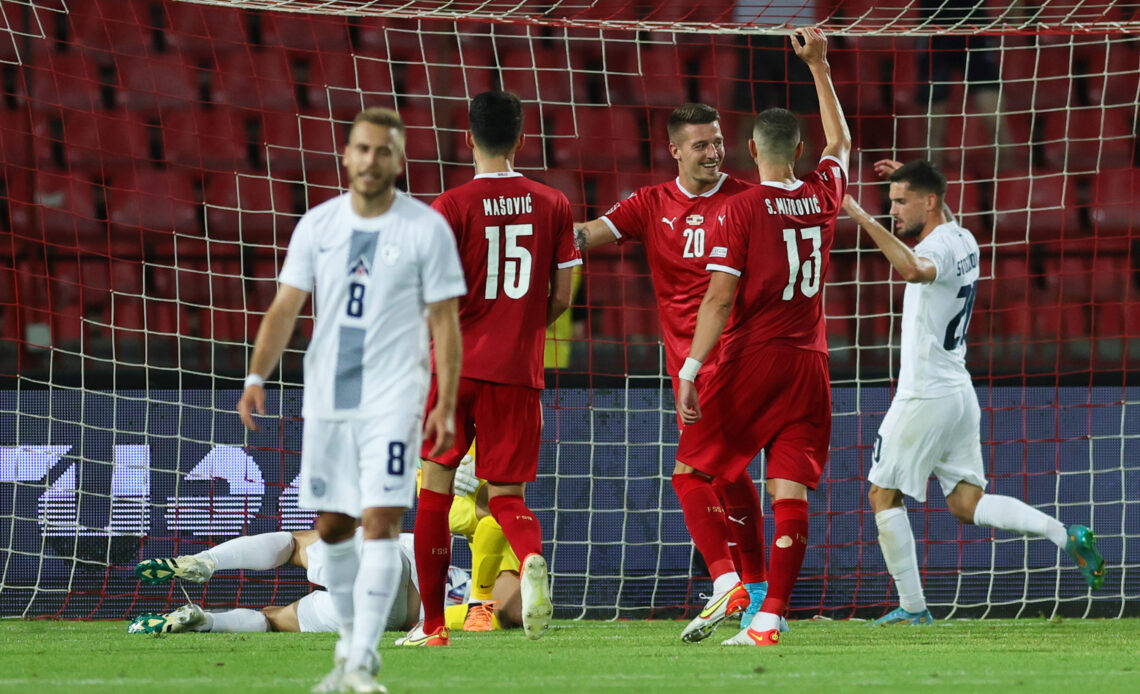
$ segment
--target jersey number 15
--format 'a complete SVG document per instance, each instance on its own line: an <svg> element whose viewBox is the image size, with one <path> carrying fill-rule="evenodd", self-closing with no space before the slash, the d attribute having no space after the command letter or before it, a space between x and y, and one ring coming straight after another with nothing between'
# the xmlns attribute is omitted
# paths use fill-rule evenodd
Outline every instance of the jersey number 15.
<svg viewBox="0 0 1140 694"><path fill-rule="evenodd" d="M484 299L497 299L502 274L502 292L509 298L518 299L526 295L530 287L532 270L532 256L529 250L517 244L519 237L533 236L533 224L508 224L503 227L489 226L485 228L485 236L488 243L487 272ZM503 267L500 271L500 244L503 248Z"/></svg>

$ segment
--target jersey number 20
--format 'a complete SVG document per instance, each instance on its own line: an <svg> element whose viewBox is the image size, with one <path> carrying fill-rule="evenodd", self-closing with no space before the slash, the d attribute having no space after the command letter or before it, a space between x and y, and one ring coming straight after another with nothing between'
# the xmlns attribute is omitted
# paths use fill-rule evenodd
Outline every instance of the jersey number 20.
<svg viewBox="0 0 1140 694"><path fill-rule="evenodd" d="M509 224L501 228L497 226L489 226L485 228L485 236L488 243L487 272L484 299L497 299L502 274L502 292L509 298L518 299L526 295L530 287L532 263L531 251L517 244L519 237L533 236L533 224ZM500 245L502 245L504 258L502 272L500 268Z"/></svg>
<svg viewBox="0 0 1140 694"><path fill-rule="evenodd" d="M801 263L796 229L789 228L783 230L783 237L786 244L789 267L789 277L788 282L782 293L782 300L790 300L794 297L796 282L802 272L802 280L800 284L801 293L806 297L811 297L817 294L820 287L821 255L821 226L814 226L798 230L798 236L804 240L811 240L812 248L809 258Z"/></svg>
<svg viewBox="0 0 1140 694"><path fill-rule="evenodd" d="M957 294L957 298L965 300L959 312L949 321L944 338L944 349L951 352L965 342L966 334L971 317L976 297L977 281L969 285L962 285Z"/></svg>

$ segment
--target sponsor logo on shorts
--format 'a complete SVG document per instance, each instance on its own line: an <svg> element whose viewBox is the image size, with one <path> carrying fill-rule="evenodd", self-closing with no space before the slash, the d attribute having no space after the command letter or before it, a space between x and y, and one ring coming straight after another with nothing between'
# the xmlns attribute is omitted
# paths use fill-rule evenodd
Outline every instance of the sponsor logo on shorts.
<svg viewBox="0 0 1140 694"><path fill-rule="evenodd" d="M317 497L321 497L324 496L327 490L327 483L323 478L315 477L310 481L310 490L313 495Z"/></svg>

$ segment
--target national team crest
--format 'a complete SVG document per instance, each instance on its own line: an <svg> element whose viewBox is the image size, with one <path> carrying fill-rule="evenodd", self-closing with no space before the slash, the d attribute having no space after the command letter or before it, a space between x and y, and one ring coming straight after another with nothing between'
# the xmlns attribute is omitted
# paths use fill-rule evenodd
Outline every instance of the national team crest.
<svg viewBox="0 0 1140 694"><path fill-rule="evenodd" d="M392 244L387 244L381 248L381 257L385 264L390 266L395 265L400 256L400 249L398 245Z"/></svg>
<svg viewBox="0 0 1140 694"><path fill-rule="evenodd" d="M350 277L369 277L371 273L371 264L368 259L363 256L359 256L354 262L350 264L348 273Z"/></svg>
<svg viewBox="0 0 1140 694"><path fill-rule="evenodd" d="M700 225L705 221L702 215L695 214L689 215L686 219L686 225L691 227L695 227Z"/></svg>

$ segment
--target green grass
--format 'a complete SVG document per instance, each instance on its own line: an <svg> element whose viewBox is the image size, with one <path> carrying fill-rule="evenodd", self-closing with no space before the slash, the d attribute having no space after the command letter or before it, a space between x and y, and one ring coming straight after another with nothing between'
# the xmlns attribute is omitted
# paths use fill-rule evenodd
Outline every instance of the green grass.
<svg viewBox="0 0 1140 694"><path fill-rule="evenodd" d="M918 687L968 692L982 690L1050 692L1140 692L1140 620L1038 620L947 621L928 627L872 628L865 622L795 622L780 646L765 649L720 647L718 641L734 633L726 624L704 644L684 645L679 638L682 621L556 622L543 640L531 643L519 631L455 635L450 648L398 649L391 645L397 634L387 633L381 648L385 663L381 679L392 693L616 691L710 693L782 692L788 694L822 691L836 694L854 689L912 692ZM162 638L125 633L126 622L4 621L0 623L0 692L116 692L160 694L257 691L304 692L331 667L332 634L173 635Z"/></svg>

